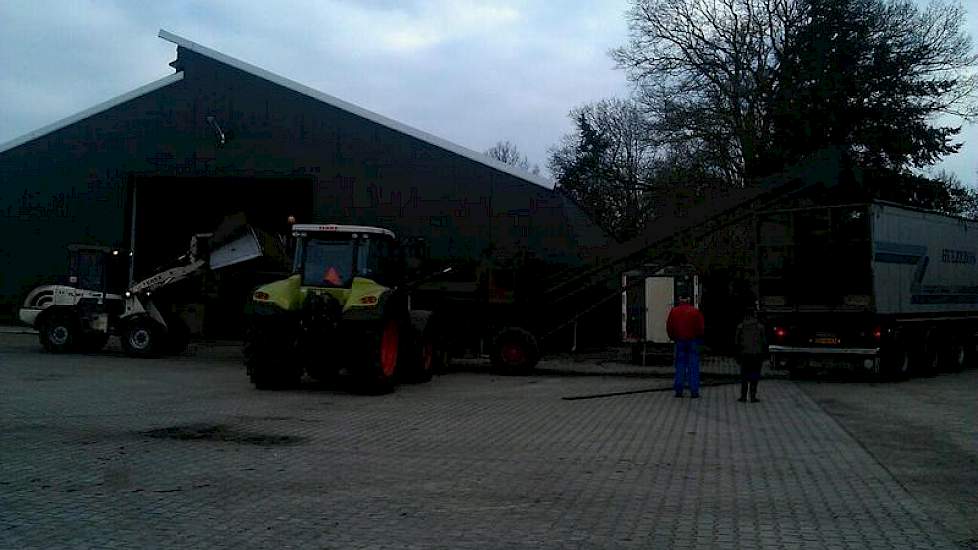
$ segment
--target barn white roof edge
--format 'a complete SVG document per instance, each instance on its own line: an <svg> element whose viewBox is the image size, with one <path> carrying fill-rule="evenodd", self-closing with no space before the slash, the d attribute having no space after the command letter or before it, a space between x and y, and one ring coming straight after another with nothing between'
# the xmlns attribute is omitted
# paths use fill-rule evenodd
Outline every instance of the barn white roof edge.
<svg viewBox="0 0 978 550"><path fill-rule="evenodd" d="M137 88L111 99L27 133L4 143L0 144L0 153L4 152L85 119L177 82L183 79L183 72L177 72Z"/></svg>
<svg viewBox="0 0 978 550"><path fill-rule="evenodd" d="M181 47L291 90L368 120L398 132L415 138L505 173L548 189L553 189L553 183L544 178L495 160L483 154L399 122L271 72L204 46L160 28L158 36Z"/></svg>

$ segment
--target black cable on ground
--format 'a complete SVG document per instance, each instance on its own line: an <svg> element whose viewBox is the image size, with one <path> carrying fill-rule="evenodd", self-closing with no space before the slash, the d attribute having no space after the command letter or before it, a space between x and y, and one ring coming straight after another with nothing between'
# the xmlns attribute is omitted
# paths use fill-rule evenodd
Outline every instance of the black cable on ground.
<svg viewBox="0 0 978 550"><path fill-rule="evenodd" d="M673 391L673 387L671 386L616 392L565 397L560 398L563 400L572 401L594 399L623 396L637 394ZM700 387L713 387L727 385L739 384L739 381L701 383Z"/></svg>

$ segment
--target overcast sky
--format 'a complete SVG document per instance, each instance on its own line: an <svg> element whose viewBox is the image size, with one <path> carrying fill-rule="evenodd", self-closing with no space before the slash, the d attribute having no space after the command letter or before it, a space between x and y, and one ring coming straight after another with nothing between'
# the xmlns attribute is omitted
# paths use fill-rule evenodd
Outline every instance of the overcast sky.
<svg viewBox="0 0 978 550"><path fill-rule="evenodd" d="M627 32L623 16L630 0L592 0L588 2L433 0L302 0L251 2L224 0L196 1L94 1L0 0L0 143L174 72L167 64L175 58L175 45L155 37L160 28L477 151L483 151L499 140L513 141L535 164L545 167L548 149L572 128L567 111L585 102L629 93L624 74L614 68L607 51L623 43ZM941 165L971 184L978 179L978 125L964 127L965 149ZM964 0L970 9L967 30L978 39L978 1Z"/></svg>

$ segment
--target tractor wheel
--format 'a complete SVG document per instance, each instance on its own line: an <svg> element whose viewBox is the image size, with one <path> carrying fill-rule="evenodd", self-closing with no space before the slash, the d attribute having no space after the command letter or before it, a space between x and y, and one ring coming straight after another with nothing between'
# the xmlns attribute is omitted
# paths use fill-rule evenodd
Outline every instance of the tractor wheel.
<svg viewBox="0 0 978 550"><path fill-rule="evenodd" d="M45 316L39 326L39 336L40 342L45 350L56 353L64 353L74 351L80 337L78 321L75 316L67 312L55 311Z"/></svg>
<svg viewBox="0 0 978 550"><path fill-rule="evenodd" d="M162 327L152 319L142 318L128 322L125 326L121 336L121 342L124 353L129 356L146 358L156 356L162 349Z"/></svg>
<svg viewBox="0 0 978 550"><path fill-rule="evenodd" d="M496 371L505 374L525 374L532 370L540 358L540 353L536 338L529 332L523 329L515 327L507 327L498 332L494 339L491 354L492 365Z"/></svg>
<svg viewBox="0 0 978 550"><path fill-rule="evenodd" d="M435 340L431 334L426 334L421 336L419 340L410 344L410 352L415 356L411 358L410 369L405 372L404 381L410 383L425 383L431 380L435 369L436 355L436 344Z"/></svg>
<svg viewBox="0 0 978 550"><path fill-rule="evenodd" d="M380 325L379 329L373 336L368 338L366 363L361 373L364 390L368 393L378 395L393 391L398 378L401 359L399 351L401 341L402 323L394 318L389 318Z"/></svg>
<svg viewBox="0 0 978 550"><path fill-rule="evenodd" d="M80 342L80 348L86 352L93 353L101 351L107 344L109 337L108 333L100 332L93 332L82 335Z"/></svg>
<svg viewBox="0 0 978 550"><path fill-rule="evenodd" d="M432 313L427 311L414 311L410 312L411 326L410 338L401 338L402 368L401 380L408 383L425 383L431 380L434 373L438 367L439 356L441 344L437 327L431 321Z"/></svg>
<svg viewBox="0 0 978 550"><path fill-rule="evenodd" d="M280 334L255 326L248 328L245 338L243 348L244 360L249 378L256 388L260 390L273 390L295 388L301 381L302 369L295 363L293 351L284 337Z"/></svg>

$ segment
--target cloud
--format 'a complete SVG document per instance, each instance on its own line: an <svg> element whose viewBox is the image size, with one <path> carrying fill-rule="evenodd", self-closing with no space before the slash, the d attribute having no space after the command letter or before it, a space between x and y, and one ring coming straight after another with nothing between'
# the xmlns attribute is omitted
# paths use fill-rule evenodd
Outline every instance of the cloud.
<svg viewBox="0 0 978 550"><path fill-rule="evenodd" d="M631 0L594 0L590 2L557 2L542 0L285 0L270 2L245 2L241 0L106 1L62 0L0 3L0 143L172 73L168 63L176 57L173 45L154 37L161 27L243 60L475 150L485 150L499 140L513 141L535 164L546 165L547 149L572 128L566 113L576 105L610 96L628 94L624 73L615 70L606 52L626 40L625 12ZM973 181L978 149L978 130L970 126L964 135L967 153L954 157L955 171L966 181ZM971 33L976 34L977 14L970 14Z"/></svg>

